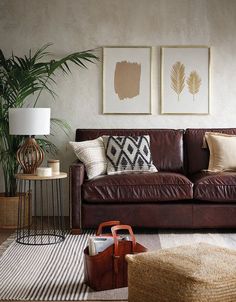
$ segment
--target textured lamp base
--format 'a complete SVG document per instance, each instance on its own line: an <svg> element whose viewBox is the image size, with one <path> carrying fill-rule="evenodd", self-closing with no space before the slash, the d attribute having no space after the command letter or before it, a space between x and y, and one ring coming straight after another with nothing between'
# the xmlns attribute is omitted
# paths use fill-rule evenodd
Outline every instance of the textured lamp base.
<svg viewBox="0 0 236 302"><path fill-rule="evenodd" d="M24 174L35 174L37 167L39 167L43 161L44 157L44 153L40 146L39 146L34 138L30 137L26 139L24 144L18 149L17 154L17 160L22 168Z"/></svg>

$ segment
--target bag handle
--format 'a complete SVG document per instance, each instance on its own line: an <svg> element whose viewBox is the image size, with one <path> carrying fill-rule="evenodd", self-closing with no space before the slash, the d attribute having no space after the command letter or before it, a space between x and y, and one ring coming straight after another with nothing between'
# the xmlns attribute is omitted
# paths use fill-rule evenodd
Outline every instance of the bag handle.
<svg viewBox="0 0 236 302"><path fill-rule="evenodd" d="M129 233L131 238L132 244L132 253L134 253L136 244L136 240L131 227L130 225L116 225L111 228L112 235L114 240L114 254L113 258L114 264L114 276L113 281L114 287L118 287L118 275L119 271L118 267L119 257L118 251L119 253L119 243L117 231L120 230L128 230Z"/></svg>
<svg viewBox="0 0 236 302"><path fill-rule="evenodd" d="M119 230L128 230L131 238L132 244L132 253L134 253L136 244L136 240L132 229L130 225L116 225L111 228L112 235L114 239L114 255L115 257L118 256L118 241L119 243L117 232Z"/></svg>
<svg viewBox="0 0 236 302"><path fill-rule="evenodd" d="M103 228L111 226L111 227L113 226L120 225L120 221L107 221L105 222L104 222L100 224L96 233L97 236L102 235L102 232Z"/></svg>

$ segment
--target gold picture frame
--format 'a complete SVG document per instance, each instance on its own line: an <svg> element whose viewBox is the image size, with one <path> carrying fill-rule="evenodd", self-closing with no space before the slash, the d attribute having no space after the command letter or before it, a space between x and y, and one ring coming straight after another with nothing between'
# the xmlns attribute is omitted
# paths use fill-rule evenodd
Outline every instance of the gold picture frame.
<svg viewBox="0 0 236 302"><path fill-rule="evenodd" d="M161 72L160 76L161 80L161 91L160 95L161 103L161 114L176 115L210 115L210 46L188 46L184 45L182 46L161 46Z"/></svg>
<svg viewBox="0 0 236 302"><path fill-rule="evenodd" d="M152 82L152 47L148 46L108 46L103 48L103 114L124 115L152 115L152 110L151 84Z"/></svg>

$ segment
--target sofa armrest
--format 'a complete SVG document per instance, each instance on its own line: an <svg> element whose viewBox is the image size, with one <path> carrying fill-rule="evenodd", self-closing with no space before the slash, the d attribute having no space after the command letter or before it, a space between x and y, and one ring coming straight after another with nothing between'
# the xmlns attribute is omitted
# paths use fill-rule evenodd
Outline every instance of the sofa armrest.
<svg viewBox="0 0 236 302"><path fill-rule="evenodd" d="M85 168L83 163L78 161L77 161L70 166L70 171L69 175L70 179L70 225L72 234L79 234L81 231L82 222L81 221L81 208L82 204L81 193L81 187L84 181L85 175Z"/></svg>

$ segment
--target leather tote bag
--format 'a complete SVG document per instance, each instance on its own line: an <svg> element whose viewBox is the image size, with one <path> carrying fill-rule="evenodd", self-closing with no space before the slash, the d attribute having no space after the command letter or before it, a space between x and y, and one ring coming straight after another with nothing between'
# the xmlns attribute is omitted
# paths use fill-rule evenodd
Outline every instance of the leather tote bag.
<svg viewBox="0 0 236 302"><path fill-rule="evenodd" d="M99 226L97 235L105 236L102 233L102 228L108 226L114 225L111 228L111 234L105 234L108 236L112 236L114 240L114 244L108 247L102 252L98 253L97 255L91 256L89 254L89 249L87 246L84 251L84 269L85 283L93 289L97 291L105 290L123 287L127 287L127 263L125 259L125 254L133 254L137 253L146 252L147 250L145 247L138 243L137 243L133 232L131 226L127 225L121 225L119 221L115 221L116 226L113 221L108 221ZM116 232L124 230L128 231L130 240L120 240L120 236Z"/></svg>

